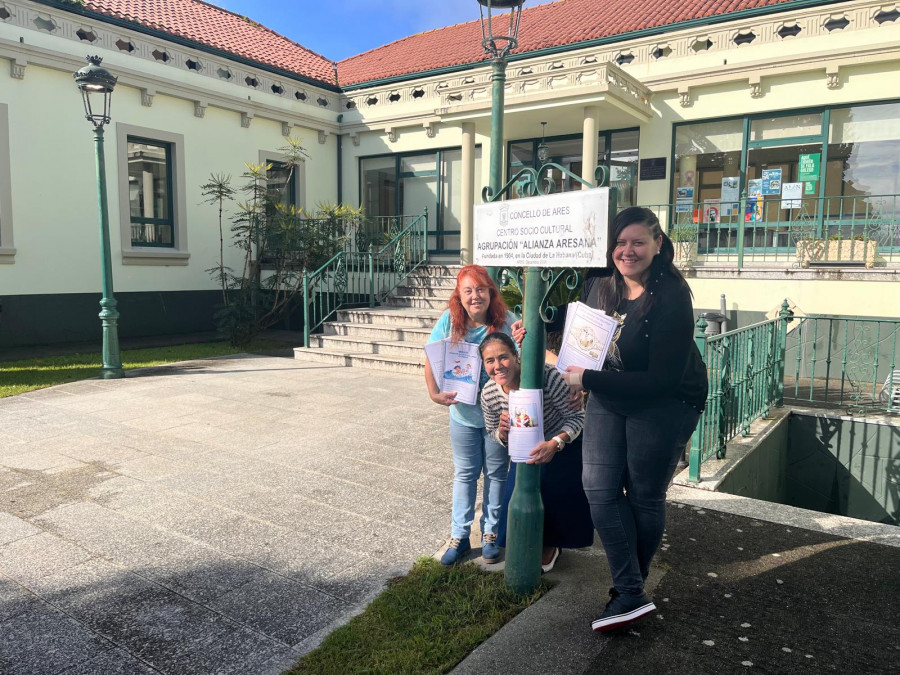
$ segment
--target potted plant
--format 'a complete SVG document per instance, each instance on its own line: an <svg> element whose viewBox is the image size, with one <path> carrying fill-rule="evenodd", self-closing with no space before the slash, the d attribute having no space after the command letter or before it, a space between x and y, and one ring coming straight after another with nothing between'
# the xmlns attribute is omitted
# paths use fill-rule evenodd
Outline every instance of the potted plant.
<svg viewBox="0 0 900 675"><path fill-rule="evenodd" d="M688 269L692 267L697 256L698 229L696 225L691 224L689 225L677 225L673 227L667 232L669 239L673 242L675 253L674 260L677 266L683 269Z"/></svg>

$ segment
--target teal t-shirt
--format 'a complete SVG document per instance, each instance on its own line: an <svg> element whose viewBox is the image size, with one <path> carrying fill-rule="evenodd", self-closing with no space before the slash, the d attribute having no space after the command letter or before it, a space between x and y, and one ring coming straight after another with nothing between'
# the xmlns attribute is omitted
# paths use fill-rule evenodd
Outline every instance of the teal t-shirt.
<svg viewBox="0 0 900 675"><path fill-rule="evenodd" d="M453 420L464 426L480 428L485 427L481 406L477 403L473 405L461 403L450 405L450 415ZM434 342L450 337L452 328L449 310L445 310L435 325L428 339L428 343ZM469 343L480 344L488 332L488 326L481 326L476 328L467 330L464 341ZM511 312L507 311L507 316L501 332L511 335L511 326L518 318ZM479 384L479 394L488 379L486 372L482 366Z"/></svg>

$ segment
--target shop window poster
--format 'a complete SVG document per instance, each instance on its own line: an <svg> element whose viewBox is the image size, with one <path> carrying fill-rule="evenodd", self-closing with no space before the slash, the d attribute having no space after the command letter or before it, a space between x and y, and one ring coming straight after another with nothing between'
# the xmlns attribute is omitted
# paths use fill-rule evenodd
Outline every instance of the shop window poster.
<svg viewBox="0 0 900 675"><path fill-rule="evenodd" d="M740 176L734 176L732 177L723 177L721 184L721 216L731 216L739 213L740 192L739 188Z"/></svg>
<svg viewBox="0 0 900 675"><path fill-rule="evenodd" d="M694 191L694 186L682 186L680 187L676 187L676 213L693 213Z"/></svg>
<svg viewBox="0 0 900 675"><path fill-rule="evenodd" d="M758 197L762 196L762 179L753 179L748 181L748 197Z"/></svg>
<svg viewBox="0 0 900 675"><path fill-rule="evenodd" d="M782 169L764 169L762 172L762 196L771 196L780 195L782 190Z"/></svg>

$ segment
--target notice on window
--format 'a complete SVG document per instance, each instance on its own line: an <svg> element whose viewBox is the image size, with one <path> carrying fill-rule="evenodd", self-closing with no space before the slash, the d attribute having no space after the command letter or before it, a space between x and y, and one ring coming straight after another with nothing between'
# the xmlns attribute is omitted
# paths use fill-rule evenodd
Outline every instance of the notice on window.
<svg viewBox="0 0 900 675"><path fill-rule="evenodd" d="M694 186L683 186L681 187L676 187L676 213L693 213L694 191Z"/></svg>
<svg viewBox="0 0 900 675"><path fill-rule="evenodd" d="M721 216L731 216L739 213L740 203L740 192L739 188L740 178L739 176L732 177L723 177L721 185Z"/></svg>
<svg viewBox="0 0 900 675"><path fill-rule="evenodd" d="M716 199L710 199L708 200L704 200L703 207L703 222L707 224L714 225L720 223L720 200Z"/></svg>
<svg viewBox="0 0 900 675"><path fill-rule="evenodd" d="M814 182L819 180L821 153L813 153L811 154L803 154L799 155L798 167L799 169L798 181L803 182Z"/></svg>
<svg viewBox="0 0 900 675"><path fill-rule="evenodd" d="M803 189L803 182L793 182L791 183L784 183L782 187L782 192L781 209L797 209L802 207Z"/></svg>
<svg viewBox="0 0 900 675"><path fill-rule="evenodd" d="M780 195L782 191L782 169L766 169L762 171L762 196L769 196Z"/></svg>
<svg viewBox="0 0 900 675"><path fill-rule="evenodd" d="M508 436L508 448L511 461L521 463L529 460L531 451L544 441L543 416L543 391L539 389L521 389L509 391L509 406L510 428Z"/></svg>
<svg viewBox="0 0 900 675"><path fill-rule="evenodd" d="M748 197L758 197L762 196L762 179L753 179L748 181Z"/></svg>
<svg viewBox="0 0 900 675"><path fill-rule="evenodd" d="M605 267L608 232L609 187L555 194L477 205L474 210L474 263L486 266L570 267Z"/></svg>

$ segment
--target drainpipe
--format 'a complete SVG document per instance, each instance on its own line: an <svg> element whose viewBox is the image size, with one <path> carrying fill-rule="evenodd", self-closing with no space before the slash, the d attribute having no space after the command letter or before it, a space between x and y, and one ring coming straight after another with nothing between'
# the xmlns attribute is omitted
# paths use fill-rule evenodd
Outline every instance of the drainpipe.
<svg viewBox="0 0 900 675"><path fill-rule="evenodd" d="M336 145L337 149L337 202L339 205L343 202L342 195L342 177L342 144L343 134L338 132ZM342 124L343 114L339 114L337 118L338 123Z"/></svg>

